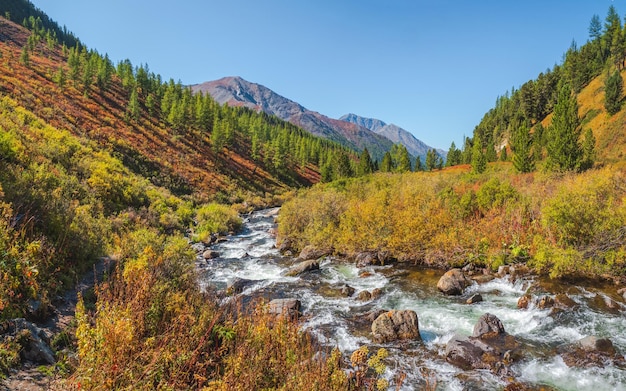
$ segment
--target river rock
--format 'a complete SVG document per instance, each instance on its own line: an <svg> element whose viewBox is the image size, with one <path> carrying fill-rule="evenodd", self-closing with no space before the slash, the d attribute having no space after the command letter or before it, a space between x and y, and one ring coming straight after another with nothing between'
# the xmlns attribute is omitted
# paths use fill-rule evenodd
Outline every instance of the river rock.
<svg viewBox="0 0 626 391"><path fill-rule="evenodd" d="M553 298L549 296L541 296L543 297L539 298L536 304L537 308L541 309L545 309L550 308L554 306L555 302Z"/></svg>
<svg viewBox="0 0 626 391"><path fill-rule="evenodd" d="M468 304L472 304L480 302L484 301L483 300L482 296L478 293L476 293L466 300L467 305Z"/></svg>
<svg viewBox="0 0 626 391"><path fill-rule="evenodd" d="M191 243L191 247L196 253L201 254L205 251L205 244L201 242Z"/></svg>
<svg viewBox="0 0 626 391"><path fill-rule="evenodd" d="M204 251L202 255L205 260L208 260L217 258L221 255L216 251L214 251L209 249L209 250Z"/></svg>
<svg viewBox="0 0 626 391"><path fill-rule="evenodd" d="M418 319L417 314L411 310L392 310L378 316L372 324L371 330L375 341L382 343L408 339L421 340L419 332Z"/></svg>
<svg viewBox="0 0 626 391"><path fill-rule="evenodd" d="M350 297L355 293L355 289L352 287L348 285L344 285L340 288L340 292L342 296L346 297Z"/></svg>
<svg viewBox="0 0 626 391"><path fill-rule="evenodd" d="M520 309L527 309L531 301L532 297L530 294L525 294L518 299L517 306Z"/></svg>
<svg viewBox="0 0 626 391"><path fill-rule="evenodd" d="M450 340L446 346L445 354L447 361L465 370L474 369L488 369L497 374L503 376L510 376L509 365L520 357L520 351L521 343L517 341L514 337L506 333L502 322L494 315L486 313L479 320L475 326L472 337L464 337L456 335Z"/></svg>
<svg viewBox="0 0 626 391"><path fill-rule="evenodd" d="M489 337L500 335L506 333L503 325L499 318L494 315L489 313L484 313L479 319L473 330L472 336L476 338L480 338Z"/></svg>
<svg viewBox="0 0 626 391"><path fill-rule="evenodd" d="M621 296L625 301L626 299L626 287L622 288L621 288L617 290L617 294Z"/></svg>
<svg viewBox="0 0 626 391"><path fill-rule="evenodd" d="M283 299L275 299L269 302L268 306L269 306L268 312L272 315L279 316L287 316L291 318L295 318L299 316L301 308L301 303L299 300L292 298L287 298Z"/></svg>
<svg viewBox="0 0 626 391"><path fill-rule="evenodd" d="M280 252L284 254L285 253L289 251L290 253L293 249L293 242L291 239L287 238L281 239L282 238L277 238L276 243L277 241L277 247Z"/></svg>
<svg viewBox="0 0 626 391"><path fill-rule="evenodd" d="M362 301L368 301L372 299L372 296L370 292L366 290L359 292L358 297L357 295L357 300Z"/></svg>
<svg viewBox="0 0 626 391"><path fill-rule="evenodd" d="M248 287L253 284L257 282L258 281L241 278L235 278L234 280L229 283L226 289L226 293L230 295L234 294L238 294L242 292Z"/></svg>
<svg viewBox="0 0 626 391"><path fill-rule="evenodd" d="M382 290L380 288L376 288L371 291L371 297L372 299L376 299L382 296Z"/></svg>
<svg viewBox="0 0 626 391"><path fill-rule="evenodd" d="M456 268L450 270L443 275L440 279L437 284L437 288L442 292L447 295L461 295L466 287L470 285L470 281L464 274L460 269Z"/></svg>
<svg viewBox="0 0 626 391"><path fill-rule="evenodd" d="M554 305L559 308L564 309L569 309L577 306L577 303L571 298L566 294L562 293L558 293L554 298Z"/></svg>
<svg viewBox="0 0 626 391"><path fill-rule="evenodd" d="M374 253L370 252L364 252L362 253L358 253L355 258L356 266L359 268L365 267L371 265L377 261L377 258Z"/></svg>
<svg viewBox="0 0 626 391"><path fill-rule="evenodd" d="M566 365L570 367L584 368L591 367L602 367L609 363L623 368L626 364L624 358L616 350L611 340L604 338L599 338L595 336L588 336L572 344L566 344L556 349L561 355Z"/></svg>
<svg viewBox="0 0 626 391"><path fill-rule="evenodd" d="M319 261L315 259L311 259L313 260L308 260L300 262L292 266L286 273L287 276L297 276L306 272L319 269Z"/></svg>
<svg viewBox="0 0 626 391"><path fill-rule="evenodd" d="M333 252L329 249L321 249L311 245L307 245L309 246L304 247L300 253L298 257L299 258L305 261L309 260L318 259L324 256L329 255Z"/></svg>

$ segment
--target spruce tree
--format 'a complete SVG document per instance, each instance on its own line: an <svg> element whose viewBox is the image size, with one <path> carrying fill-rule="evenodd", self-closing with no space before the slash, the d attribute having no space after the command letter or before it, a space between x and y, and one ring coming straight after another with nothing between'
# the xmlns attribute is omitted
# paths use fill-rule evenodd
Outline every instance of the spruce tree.
<svg viewBox="0 0 626 391"><path fill-rule="evenodd" d="M364 148L364 149L360 155L357 173L360 177L361 176L373 173L373 166L374 166L367 148Z"/></svg>
<svg viewBox="0 0 626 391"><path fill-rule="evenodd" d="M394 168L393 165L392 158L390 153L389 151L384 154L380 167L380 171L383 172L392 172Z"/></svg>
<svg viewBox="0 0 626 391"><path fill-rule="evenodd" d="M437 168L438 164L438 156L435 150L430 148L427 152L425 166L426 164L426 169L427 171L431 171Z"/></svg>
<svg viewBox="0 0 626 391"><path fill-rule="evenodd" d="M569 84L564 82L559 90L557 101L554 110L552 123L548 131L549 137L547 148L547 167L552 170L562 172L576 170L580 167L582 152L579 142L580 135L578 111L578 107L576 99Z"/></svg>
<svg viewBox="0 0 626 391"><path fill-rule="evenodd" d="M526 173L534 171L535 165L534 157L531 146L532 146L532 141L528 127L522 124L516 131L513 139L513 143L512 147L514 154L512 161L516 170L522 173Z"/></svg>
<svg viewBox="0 0 626 391"><path fill-rule="evenodd" d="M456 148L454 141L453 141L450 146L446 159L446 165L447 167L454 166L460 164L461 164L462 155L462 151Z"/></svg>
<svg viewBox="0 0 626 391"><path fill-rule="evenodd" d="M623 80L619 71L616 70L613 74L606 79L605 84L605 99L604 106L607 111L610 115L615 115L621 108L621 102L623 90Z"/></svg>
<svg viewBox="0 0 626 391"><path fill-rule="evenodd" d="M476 135L474 138L474 144L472 148L471 159L472 173L482 173L486 170L487 164L487 160L485 155L483 151L482 144L481 140Z"/></svg>

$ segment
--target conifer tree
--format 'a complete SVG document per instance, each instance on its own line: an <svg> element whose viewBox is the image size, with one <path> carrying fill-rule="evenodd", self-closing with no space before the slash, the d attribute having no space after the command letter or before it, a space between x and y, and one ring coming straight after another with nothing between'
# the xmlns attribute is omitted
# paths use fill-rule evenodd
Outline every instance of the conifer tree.
<svg viewBox="0 0 626 391"><path fill-rule="evenodd" d="M623 89L623 80L619 71L617 69L613 74L606 79L605 84L605 99L604 106L607 111L610 115L616 114L621 108L621 104Z"/></svg>
<svg viewBox="0 0 626 391"><path fill-rule="evenodd" d="M431 171L437 168L438 162L438 156L435 150L430 148L427 152L425 165L427 171Z"/></svg>
<svg viewBox="0 0 626 391"><path fill-rule="evenodd" d="M500 153L500 161L504 162L508 161L508 154L506 146L504 147L503 147Z"/></svg>
<svg viewBox="0 0 626 391"><path fill-rule="evenodd" d="M559 90L557 101L554 110L552 123L549 129L549 138L547 146L547 167L552 170L559 171L570 171L579 169L581 161L582 152L579 142L580 135L578 111L578 105L575 97L569 84L563 83Z"/></svg>
<svg viewBox="0 0 626 391"><path fill-rule="evenodd" d="M447 167L454 166L460 164L461 164L462 155L462 151L456 148L454 141L453 141L450 146L446 159L446 165Z"/></svg>
<svg viewBox="0 0 626 391"><path fill-rule="evenodd" d="M374 166L367 148L364 148L360 155L357 173L360 177L361 176L373 173L373 166Z"/></svg>
<svg viewBox="0 0 626 391"><path fill-rule="evenodd" d="M137 93L135 89L133 89L133 90L130 97L127 110L127 113L129 117L136 121L139 120L141 112L140 106Z"/></svg>
<svg viewBox="0 0 626 391"><path fill-rule="evenodd" d="M27 45L22 48L22 49L20 57L19 62L28 67L30 64L30 59L28 47Z"/></svg>
<svg viewBox="0 0 626 391"><path fill-rule="evenodd" d="M534 157L531 146L532 146L532 141L529 129L526 125L521 125L514 133L512 149L514 153L512 161L516 170L522 173L526 173L534 171L535 165Z"/></svg>
<svg viewBox="0 0 626 391"><path fill-rule="evenodd" d="M389 151L388 151L384 154L380 167L380 171L383 172L392 172L394 168L391 155Z"/></svg>
<svg viewBox="0 0 626 391"><path fill-rule="evenodd" d="M64 68L62 65L60 65L55 75L54 80L62 90L65 86L67 78Z"/></svg>
<svg viewBox="0 0 626 391"><path fill-rule="evenodd" d="M472 148L471 160L472 172L475 173L482 173L486 170L487 164L487 160L483 151L482 144L481 140L478 138L478 134L474 138L474 144Z"/></svg>
<svg viewBox="0 0 626 391"><path fill-rule="evenodd" d="M408 151L404 145L400 144L394 144L391 150L391 154L393 165L394 171L402 173L402 172L406 172L411 171L411 166L410 157Z"/></svg>
<svg viewBox="0 0 626 391"><path fill-rule="evenodd" d="M424 169L420 156L417 156L415 163L415 167L414 171L416 172L423 171Z"/></svg>

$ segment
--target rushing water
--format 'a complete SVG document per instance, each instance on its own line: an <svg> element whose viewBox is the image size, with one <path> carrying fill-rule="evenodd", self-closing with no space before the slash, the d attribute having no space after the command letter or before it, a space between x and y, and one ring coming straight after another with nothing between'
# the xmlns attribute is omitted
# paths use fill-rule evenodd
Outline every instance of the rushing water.
<svg viewBox="0 0 626 391"><path fill-rule="evenodd" d="M496 315L503 323L507 332L531 347L525 358L511 367L516 376L516 381L537 385L547 385L560 390L626 390L626 371L611 365L580 369L567 367L555 349L560 345L574 342L589 335L610 339L619 353L626 354L626 305L610 292L616 290L573 285L561 286L527 277L512 281L507 278L497 278L489 282L470 286L462 298L444 296L437 291L436 284L442 272L403 265L356 267L354 263L328 258L321 262L319 271L306 273L297 277L287 277L283 274L293 263L292 259L281 256L275 248L271 231L277 209L254 212L247 218L242 232L212 247L221 257L203 264L203 284L222 290L237 277L256 281L244 290L243 295L262 295L269 299L291 297L300 299L303 309L303 326L325 344L338 347L347 355L364 344L371 347L384 346L389 350L391 359L387 375L391 378L401 370L407 375L401 390L420 389L426 384L418 368L428 368L441 390L482 390L501 389L508 383L487 371L464 371L446 362L444 352L446 344L455 334L470 335L479 317L486 312ZM378 345L371 340L370 323L357 321L364 313L376 309L410 309L418 314L422 342L397 342ZM576 303L571 309L552 314L550 309L540 309L532 304L525 310L517 309L517 301L531 286L540 294L553 295L564 291ZM356 298L360 291L377 289L383 294L374 300L360 301ZM470 305L464 302L470 293L480 293L485 301ZM355 294L349 298L339 294L340 287L345 285L355 288Z"/></svg>

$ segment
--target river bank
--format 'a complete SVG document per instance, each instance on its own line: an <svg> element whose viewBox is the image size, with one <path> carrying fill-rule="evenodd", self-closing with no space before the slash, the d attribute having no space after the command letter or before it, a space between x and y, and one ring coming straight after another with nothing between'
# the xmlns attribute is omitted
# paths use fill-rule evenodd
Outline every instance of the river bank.
<svg viewBox="0 0 626 391"><path fill-rule="evenodd" d="M616 350L622 354L626 351L626 320L623 316L626 306L615 285L579 282L571 284L534 275L510 273L487 277L478 275L460 296L446 296L437 290L437 283L444 271L403 264L357 266L355 262L324 256L319 261L319 269L289 276L289 271L295 263L294 257L282 256L275 245L275 209L255 212L246 219L242 232L222 242L210 246L217 256L209 260L199 257L202 284L222 291L237 281L246 280L238 295L271 298L295 298L302 303L301 326L326 346L338 347L346 356L364 345L374 348L385 347L390 353L387 377L391 380L398 374L406 374L402 388L407 390L426 386L426 372L435 377L441 389L461 390L476 389L502 389L508 385L520 383L531 389L545 386L560 390L589 389L593 383L595 390L611 390L626 386L626 374L621 366L608 362L604 365L568 366L564 360L563 349L586 337L609 338ZM510 366L511 376L503 377L488 370L477 369L465 370L446 361L446 346L457 335L470 336L477 321L486 313L493 314L502 321L505 331L527 346L524 355ZM421 341L400 341L377 344L371 336L371 320L365 320L370 313L382 310L414 310L418 316ZM526 308L518 308L518 301L529 293L531 297ZM561 308L562 304L545 305L558 297L562 301L567 298L567 307ZM478 293L483 301L467 305L467 299Z"/></svg>

